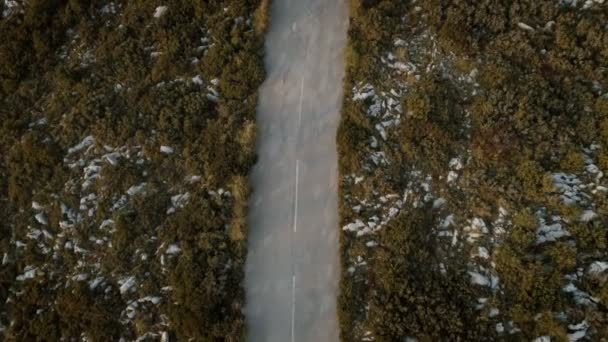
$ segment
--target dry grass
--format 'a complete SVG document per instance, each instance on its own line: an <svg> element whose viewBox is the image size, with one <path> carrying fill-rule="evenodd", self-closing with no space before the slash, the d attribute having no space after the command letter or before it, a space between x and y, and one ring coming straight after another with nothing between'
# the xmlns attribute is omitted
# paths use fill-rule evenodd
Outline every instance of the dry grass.
<svg viewBox="0 0 608 342"><path fill-rule="evenodd" d="M259 6L256 10L254 14L254 25L256 33L259 35L266 33L268 27L269 17L269 0L261 0Z"/></svg>

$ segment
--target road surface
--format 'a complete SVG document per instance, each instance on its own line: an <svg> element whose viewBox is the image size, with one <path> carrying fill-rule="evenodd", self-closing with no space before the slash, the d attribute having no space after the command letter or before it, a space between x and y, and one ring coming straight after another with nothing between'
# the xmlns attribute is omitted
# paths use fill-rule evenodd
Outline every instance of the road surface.
<svg viewBox="0 0 608 342"><path fill-rule="evenodd" d="M338 330L336 300L339 274L338 251L337 164L335 140L342 95L342 80L344 72L344 51L348 21L347 0L271 0L269 31L266 36L265 63L268 77L260 90L257 118L258 130L258 160L250 178L253 188L249 210L249 249L245 276L248 340L253 342L338 341Z"/></svg>

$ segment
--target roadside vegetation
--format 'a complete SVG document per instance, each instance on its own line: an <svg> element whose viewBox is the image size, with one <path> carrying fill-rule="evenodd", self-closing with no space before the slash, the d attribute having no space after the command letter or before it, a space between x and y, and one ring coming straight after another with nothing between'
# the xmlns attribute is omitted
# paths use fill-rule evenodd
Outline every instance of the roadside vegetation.
<svg viewBox="0 0 608 342"><path fill-rule="evenodd" d="M342 277L339 307L342 341L477 340L599 341L608 338L608 182L605 177L608 165L608 5L601 1L430 1L352 0L342 121L337 135L339 152Z"/></svg>
<svg viewBox="0 0 608 342"><path fill-rule="evenodd" d="M0 341L75 340L103 341L126 340L235 341L244 339L243 291L244 260L246 255L248 174L254 162L256 90L264 78L262 52L267 6L266 0L176 1L70 1L56 0L0 1L0 218Z"/></svg>

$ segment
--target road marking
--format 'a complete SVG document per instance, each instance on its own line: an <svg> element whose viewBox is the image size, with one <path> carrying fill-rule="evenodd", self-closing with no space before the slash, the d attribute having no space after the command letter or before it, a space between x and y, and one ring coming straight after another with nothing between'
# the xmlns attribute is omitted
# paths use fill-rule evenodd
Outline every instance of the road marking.
<svg viewBox="0 0 608 342"><path fill-rule="evenodd" d="M291 334L291 341L294 342L295 340L295 333L294 335L295 329L295 273L292 277L292 305Z"/></svg>
<svg viewBox="0 0 608 342"><path fill-rule="evenodd" d="M299 101L299 105L298 124L298 131L301 125L302 112L303 100L303 92L304 80L304 76L301 81L301 88Z"/></svg>
<svg viewBox="0 0 608 342"><path fill-rule="evenodd" d="M295 197L294 210L293 231L295 232L297 231L297 227L298 207L298 192L299 172L299 160L296 160L296 168L295 189Z"/></svg>

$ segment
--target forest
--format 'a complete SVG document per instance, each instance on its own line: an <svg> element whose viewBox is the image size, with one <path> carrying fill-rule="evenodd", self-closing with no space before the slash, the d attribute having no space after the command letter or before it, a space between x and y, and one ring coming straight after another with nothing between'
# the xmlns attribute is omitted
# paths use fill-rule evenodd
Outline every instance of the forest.
<svg viewBox="0 0 608 342"><path fill-rule="evenodd" d="M243 265L246 254L248 175L254 161L256 90L264 78L262 52L268 5L267 0L175 1L38 0L16 1L0 0L0 205L0 341L92 341L131 340L235 341L245 339Z"/></svg>
<svg viewBox="0 0 608 342"><path fill-rule="evenodd" d="M342 118L337 139L339 154L342 275L339 302L342 341L471 340L601 341L608 338L608 183L603 175L608 169L608 6L602 1L540 0L426 1L352 0Z"/></svg>

